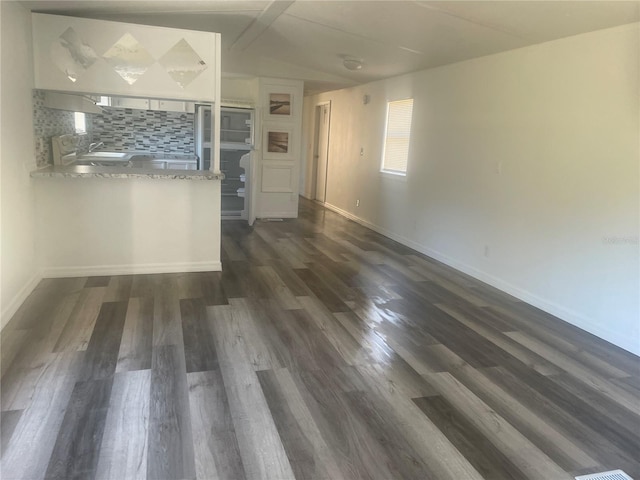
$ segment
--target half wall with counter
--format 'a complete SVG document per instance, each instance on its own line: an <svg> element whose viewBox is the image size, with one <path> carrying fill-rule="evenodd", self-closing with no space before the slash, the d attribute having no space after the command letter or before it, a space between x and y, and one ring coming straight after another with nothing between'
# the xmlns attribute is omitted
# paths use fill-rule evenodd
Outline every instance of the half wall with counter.
<svg viewBox="0 0 640 480"><path fill-rule="evenodd" d="M220 270L220 176L211 172L158 170L147 171L140 169L128 172L109 167L70 166L38 170L31 175L35 177L38 212L37 231L44 276L55 277L141 273L206 271Z"/></svg>

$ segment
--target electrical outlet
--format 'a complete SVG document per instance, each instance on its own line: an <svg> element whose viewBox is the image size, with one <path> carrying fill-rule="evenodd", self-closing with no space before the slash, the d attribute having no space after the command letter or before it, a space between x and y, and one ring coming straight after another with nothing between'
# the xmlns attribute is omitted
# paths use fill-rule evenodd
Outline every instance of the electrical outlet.
<svg viewBox="0 0 640 480"><path fill-rule="evenodd" d="M488 245L485 245L484 248L484 256L488 258L490 255L490 250Z"/></svg>
<svg viewBox="0 0 640 480"><path fill-rule="evenodd" d="M364 156L364 149L362 146L360 150L360 155L361 157Z"/></svg>
<svg viewBox="0 0 640 480"><path fill-rule="evenodd" d="M359 207L360 205L360 201L358 198L356 201L356 207Z"/></svg>

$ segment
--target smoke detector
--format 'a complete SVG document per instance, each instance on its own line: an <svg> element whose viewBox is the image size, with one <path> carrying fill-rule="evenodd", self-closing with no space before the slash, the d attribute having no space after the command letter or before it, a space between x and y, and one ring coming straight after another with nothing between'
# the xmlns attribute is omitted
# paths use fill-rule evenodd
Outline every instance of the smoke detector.
<svg viewBox="0 0 640 480"><path fill-rule="evenodd" d="M347 69L352 71L361 70L363 65L363 64L362 60L357 58L351 57L345 57L343 60L343 66Z"/></svg>

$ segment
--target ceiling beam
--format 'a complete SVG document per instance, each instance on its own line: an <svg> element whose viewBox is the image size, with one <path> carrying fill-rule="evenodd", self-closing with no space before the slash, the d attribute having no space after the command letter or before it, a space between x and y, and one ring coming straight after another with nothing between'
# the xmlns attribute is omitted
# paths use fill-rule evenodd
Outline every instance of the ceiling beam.
<svg viewBox="0 0 640 480"><path fill-rule="evenodd" d="M270 3L247 27L230 46L230 50L235 51L244 51L269 28L271 24L291 6L295 0L275 0Z"/></svg>

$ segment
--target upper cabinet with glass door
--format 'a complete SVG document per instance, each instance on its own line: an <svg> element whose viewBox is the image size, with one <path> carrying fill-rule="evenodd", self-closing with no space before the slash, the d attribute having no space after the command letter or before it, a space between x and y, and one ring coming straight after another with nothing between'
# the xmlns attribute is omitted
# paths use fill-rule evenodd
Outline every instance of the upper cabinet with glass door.
<svg viewBox="0 0 640 480"><path fill-rule="evenodd" d="M220 34L213 33L44 14L32 14L34 43L35 87L39 89L121 96L158 98L216 103L220 77Z"/></svg>

